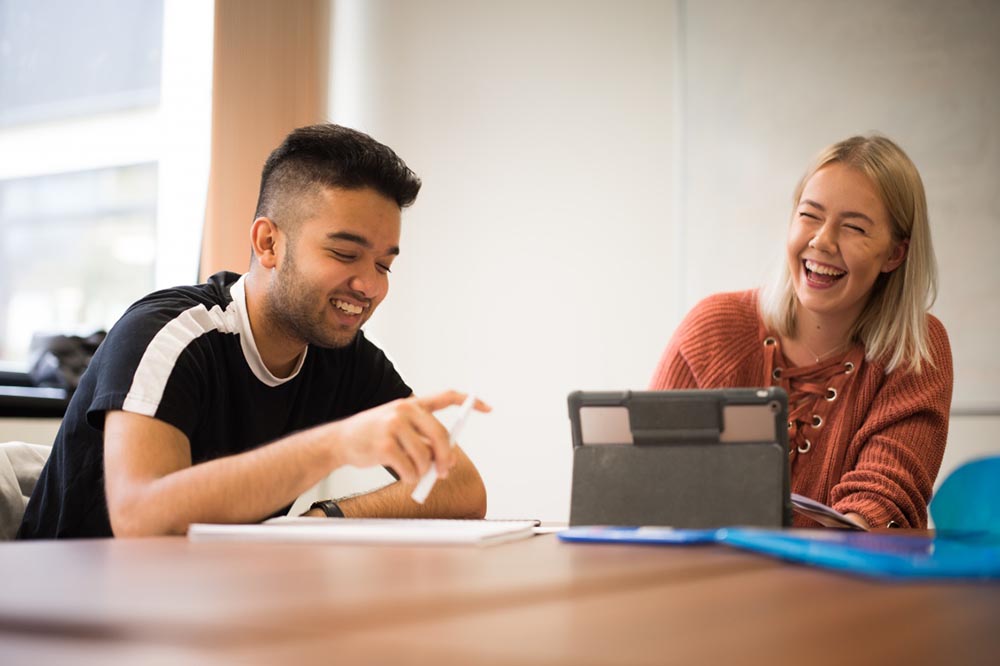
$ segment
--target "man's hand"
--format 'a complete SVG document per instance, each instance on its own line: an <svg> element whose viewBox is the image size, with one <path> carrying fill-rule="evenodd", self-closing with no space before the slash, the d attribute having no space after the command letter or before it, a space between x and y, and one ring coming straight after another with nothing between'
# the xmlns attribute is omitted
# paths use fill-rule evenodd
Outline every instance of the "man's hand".
<svg viewBox="0 0 1000 666"><path fill-rule="evenodd" d="M449 406L459 406L467 395L456 391L447 391L432 396L407 398L391 402L328 425L335 448L336 467L351 465L361 468L382 465L393 469L405 484L415 484L432 464L436 465L439 476L444 478L457 460L449 441L448 432L432 413ZM477 399L475 410L487 413L492 408Z"/></svg>

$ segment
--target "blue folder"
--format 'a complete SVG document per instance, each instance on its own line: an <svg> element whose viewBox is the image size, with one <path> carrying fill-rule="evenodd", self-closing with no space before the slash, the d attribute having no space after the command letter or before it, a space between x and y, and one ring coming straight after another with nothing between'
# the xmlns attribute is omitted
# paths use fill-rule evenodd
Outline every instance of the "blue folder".
<svg viewBox="0 0 1000 666"><path fill-rule="evenodd" d="M970 462L955 470L942 484L929 507L936 527L936 537L907 536L904 531L899 534L849 532L829 529L813 530L774 530L743 528L725 528L716 534L721 543L794 561L863 575L882 578L1000 580L1000 456Z"/></svg>
<svg viewBox="0 0 1000 666"><path fill-rule="evenodd" d="M718 538L724 544L779 557L783 559L867 576L887 578L958 579L1000 580L1000 543L985 543L977 538L967 539L918 537L890 534L878 534L830 530L769 530L746 528L728 528L719 531Z"/></svg>
<svg viewBox="0 0 1000 666"><path fill-rule="evenodd" d="M559 539L568 542L621 543L655 545L678 544L698 544L711 543L717 540L717 529L676 529L668 527L644 526L576 526L558 532Z"/></svg>

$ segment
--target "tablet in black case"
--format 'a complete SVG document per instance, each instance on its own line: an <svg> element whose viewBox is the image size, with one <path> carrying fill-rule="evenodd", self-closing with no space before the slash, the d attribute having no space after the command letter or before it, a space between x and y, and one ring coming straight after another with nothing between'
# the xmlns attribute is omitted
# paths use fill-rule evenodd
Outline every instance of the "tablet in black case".
<svg viewBox="0 0 1000 666"><path fill-rule="evenodd" d="M573 392L568 397L573 443L573 470L570 525L656 525L680 528L710 528L726 526L780 527L791 524L787 435L787 396L781 388L761 388L675 391Z"/></svg>

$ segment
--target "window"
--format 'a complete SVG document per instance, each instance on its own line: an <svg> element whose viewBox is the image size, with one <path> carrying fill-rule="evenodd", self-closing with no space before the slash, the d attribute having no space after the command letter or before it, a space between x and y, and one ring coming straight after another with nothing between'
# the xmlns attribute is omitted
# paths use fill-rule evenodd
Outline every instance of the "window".
<svg viewBox="0 0 1000 666"><path fill-rule="evenodd" d="M0 124L35 122L141 106L154 106L159 103L163 23L163 4L161 0L97 0L89 2L74 0L0 0Z"/></svg>
<svg viewBox="0 0 1000 666"><path fill-rule="evenodd" d="M0 181L0 228L4 229L4 243L0 244L0 357L15 360L26 359L33 333L53 331L86 335L115 321L129 304L152 289L154 277L157 164L151 163L79 172Z"/></svg>
<svg viewBox="0 0 1000 666"><path fill-rule="evenodd" d="M5 241L0 245L0 364L24 368L33 333L88 333L109 328L129 304L154 289L195 280L208 170L211 92L212 4L179 0L0 0L0 227Z"/></svg>

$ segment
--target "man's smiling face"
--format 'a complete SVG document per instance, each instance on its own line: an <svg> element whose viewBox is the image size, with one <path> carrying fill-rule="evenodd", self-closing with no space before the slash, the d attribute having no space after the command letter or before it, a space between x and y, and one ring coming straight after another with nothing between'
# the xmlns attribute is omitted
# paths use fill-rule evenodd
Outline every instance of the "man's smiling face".
<svg viewBox="0 0 1000 666"><path fill-rule="evenodd" d="M299 205L305 213L296 225L278 225L281 235L278 264L272 274L267 299L268 316L281 331L297 340L322 347L335 348L348 345L387 294L389 272L392 262L399 253L401 214L396 203L370 188L350 189L321 187Z"/></svg>

